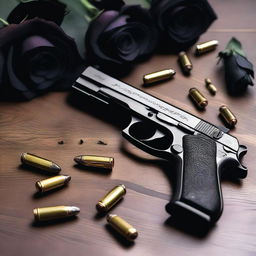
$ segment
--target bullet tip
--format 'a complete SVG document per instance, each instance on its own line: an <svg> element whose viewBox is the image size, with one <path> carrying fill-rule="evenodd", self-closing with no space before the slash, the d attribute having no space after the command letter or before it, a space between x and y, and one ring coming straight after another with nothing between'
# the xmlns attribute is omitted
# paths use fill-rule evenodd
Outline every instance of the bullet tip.
<svg viewBox="0 0 256 256"><path fill-rule="evenodd" d="M81 161L81 156L76 156L75 158L74 156L74 161L79 164Z"/></svg>
<svg viewBox="0 0 256 256"><path fill-rule="evenodd" d="M75 206L71 206L72 210L72 214L73 212L76 216L79 212L80 214L80 208L79 208Z"/></svg>
<svg viewBox="0 0 256 256"><path fill-rule="evenodd" d="M53 163L51 167L52 171L59 172L61 171L60 165L59 167L57 164Z"/></svg>
<svg viewBox="0 0 256 256"><path fill-rule="evenodd" d="M67 175L65 175L66 179L66 183L70 181L71 180L71 176Z"/></svg>

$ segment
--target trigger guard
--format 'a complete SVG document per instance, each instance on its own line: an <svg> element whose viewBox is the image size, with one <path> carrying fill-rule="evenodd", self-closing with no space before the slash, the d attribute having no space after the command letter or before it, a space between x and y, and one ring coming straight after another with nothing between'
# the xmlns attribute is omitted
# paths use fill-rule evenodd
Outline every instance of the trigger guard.
<svg viewBox="0 0 256 256"><path fill-rule="evenodd" d="M170 148L166 150L162 150L156 149L144 143L142 142L144 141L140 141L134 137L130 135L129 130L129 128L140 119L134 118L131 122L122 132L122 136L126 139L131 143L143 151L144 151L154 156L159 157L165 159L170 159L170 158L172 155L170 151Z"/></svg>

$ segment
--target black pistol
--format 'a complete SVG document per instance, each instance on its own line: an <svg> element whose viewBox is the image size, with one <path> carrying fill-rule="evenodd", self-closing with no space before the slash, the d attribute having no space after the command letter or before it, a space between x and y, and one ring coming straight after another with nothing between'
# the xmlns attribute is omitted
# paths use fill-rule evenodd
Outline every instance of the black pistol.
<svg viewBox="0 0 256 256"><path fill-rule="evenodd" d="M212 224L216 222L222 214L223 206L223 201L220 183L220 175L224 172L233 178L240 179L247 177L247 168L241 165L240 161L242 157L247 151L246 147L239 144L238 140L233 136L229 135L226 131L168 103L150 95L134 87L111 77L92 67L87 67L72 87L91 98L101 102L107 105L112 105L116 108L122 109L125 115L129 114L130 118L129 124L122 132L123 136L134 145L148 153L166 160L175 162L178 167L176 186L174 193L170 202L166 205L166 209L173 217L178 216L184 218L190 218Z"/></svg>

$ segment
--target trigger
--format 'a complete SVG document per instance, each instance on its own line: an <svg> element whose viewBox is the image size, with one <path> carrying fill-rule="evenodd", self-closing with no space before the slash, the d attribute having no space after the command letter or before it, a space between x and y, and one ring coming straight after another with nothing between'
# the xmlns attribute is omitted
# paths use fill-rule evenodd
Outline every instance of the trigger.
<svg viewBox="0 0 256 256"><path fill-rule="evenodd" d="M156 130L154 135L150 138L146 139L142 139L141 141L148 142L146 141L151 141L157 139L158 139L162 138L166 135L164 134L158 130Z"/></svg>

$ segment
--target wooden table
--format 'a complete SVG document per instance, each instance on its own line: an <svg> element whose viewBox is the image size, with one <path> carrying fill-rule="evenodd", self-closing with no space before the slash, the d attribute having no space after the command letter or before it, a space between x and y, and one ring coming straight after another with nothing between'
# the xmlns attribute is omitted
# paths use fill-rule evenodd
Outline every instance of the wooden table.
<svg viewBox="0 0 256 256"><path fill-rule="evenodd" d="M68 93L52 93L25 103L0 103L0 146L1 150L0 163L0 252L2 256L21 255L55 256L60 255L179 255L256 255L256 183L255 162L256 150L256 97L255 88L251 87L245 96L234 98L228 96L225 89L222 65L216 65L216 56L218 51L223 49L231 37L235 36L240 40L251 61L256 65L256 37L255 16L256 4L255 0L225 0L210 0L219 17L200 41L216 39L220 42L218 50L196 59L193 55L194 49L189 52L194 66L192 77L183 77L177 63L177 57L173 55L155 55L148 61L137 66L129 76L125 77L124 81L141 88L142 75L149 72L171 67L178 71L173 80L143 90L152 94L217 125L223 125L218 116L218 109L221 104L227 104L237 116L238 124L231 134L237 137L241 143L249 148L243 162L249 169L248 177L240 182L223 181L222 186L224 201L224 211L218 223L205 235L199 235L196 228L182 228L173 223L165 209L172 193L171 182L173 175L173 167L138 150L123 139L118 128L111 123L96 116L90 111L83 111L67 103ZM134 244L128 244L107 227L105 218L96 217L95 203L110 189L121 182L127 186L127 194L122 202L111 211L123 217L138 229L140 235ZM34 182L47 177L41 173L34 172L20 166L20 156L21 152L30 152L51 159L62 166L62 173L73 176L69 186L41 197L35 194ZM78 218L49 225L34 225L33 220L32 208L52 205L75 205L82 208ZM81 154L109 155L115 157L115 167L111 173L92 172L74 167L73 157ZM209 99L209 104L205 112L197 111L187 96L188 90L196 85ZM211 78L219 90L215 97L211 96L205 88L203 82L206 77ZM107 145L96 144L100 140L105 141ZM84 140L84 144L79 144L80 139ZM57 142L61 140L65 142L61 145Z"/></svg>

